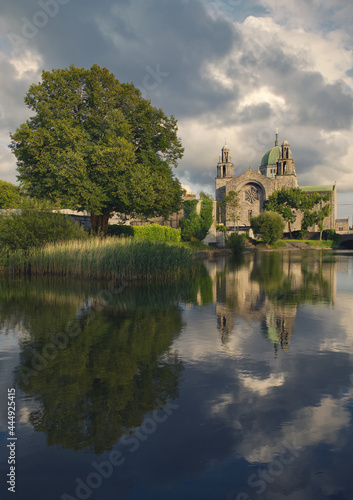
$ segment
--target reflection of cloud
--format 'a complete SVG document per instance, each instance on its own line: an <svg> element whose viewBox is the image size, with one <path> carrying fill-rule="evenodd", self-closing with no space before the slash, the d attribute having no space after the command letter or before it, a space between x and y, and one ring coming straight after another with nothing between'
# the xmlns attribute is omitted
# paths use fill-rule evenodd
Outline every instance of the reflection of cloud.
<svg viewBox="0 0 353 500"><path fill-rule="evenodd" d="M335 333L321 340L320 351L341 352L346 352L353 356L353 332L352 328L353 322L352 295L344 293L339 293L337 296L337 301L335 306L336 312L333 318L328 312L326 320L331 324L332 329L327 330Z"/></svg>
<svg viewBox="0 0 353 500"><path fill-rule="evenodd" d="M266 395L272 388L277 387L284 385L285 381L285 374L272 374L267 378L261 379L257 377L249 376L251 375L240 374L239 379L246 388L262 396Z"/></svg>
<svg viewBox="0 0 353 500"><path fill-rule="evenodd" d="M267 463L271 461L280 453L283 448L283 443L287 442L294 445L298 448L316 445L320 443L333 444L337 442L338 434L342 429L350 425L350 414L348 410L344 408L342 400L335 400L330 397L323 398L320 405L315 407L306 407L299 410L291 422L284 424L281 428L280 432L275 435L269 435L263 431L249 434L245 436L241 446L243 455L247 461L252 462Z"/></svg>

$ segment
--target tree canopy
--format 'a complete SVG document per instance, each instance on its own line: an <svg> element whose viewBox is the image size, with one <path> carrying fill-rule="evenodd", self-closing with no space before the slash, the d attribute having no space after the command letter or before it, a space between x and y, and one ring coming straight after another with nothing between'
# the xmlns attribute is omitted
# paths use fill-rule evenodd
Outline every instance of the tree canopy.
<svg viewBox="0 0 353 500"><path fill-rule="evenodd" d="M168 216L180 208L182 191L179 181L175 178L172 168L183 155L183 149L177 134L177 122L173 116L167 117L162 110L152 106L150 102L142 98L140 91L132 84L120 83L108 69L95 65L89 70L72 66L68 69L56 69L42 72L41 83L31 85L25 97L25 104L36 113L11 135L12 142L10 146L17 158L20 184L30 196L47 199L67 208L86 210L92 214L92 222L96 221L96 228L105 229L110 215L115 212L138 216Z"/></svg>
<svg viewBox="0 0 353 500"><path fill-rule="evenodd" d="M267 211L273 211L279 213L288 224L289 233L292 237L291 226L297 219L298 212L303 213L302 225L302 229L306 230L314 224L318 224L321 232L325 217L327 217L331 211L331 208L328 204L315 211L315 207L321 203L329 201L330 197L330 193L325 194L317 192L306 193L299 188L284 188L274 191L264 203L264 209Z"/></svg>
<svg viewBox="0 0 353 500"><path fill-rule="evenodd" d="M255 217L251 217L251 226L253 230L256 234L260 234L261 238L264 243L270 244L274 244L275 242L283 237L283 232L285 227L285 223L282 217L279 213L270 211L263 211L259 216Z"/></svg>

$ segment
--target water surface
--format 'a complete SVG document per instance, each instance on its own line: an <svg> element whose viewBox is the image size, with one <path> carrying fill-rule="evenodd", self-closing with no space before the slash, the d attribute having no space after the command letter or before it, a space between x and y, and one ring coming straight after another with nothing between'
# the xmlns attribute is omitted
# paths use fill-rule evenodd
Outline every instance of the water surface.
<svg viewBox="0 0 353 500"><path fill-rule="evenodd" d="M0 498L32 499L161 500L167 499L226 500L267 499L276 500L353 499L353 428L352 424L353 380L353 254L317 251L244 255L241 259L223 258L205 264L205 270L198 279L168 285L134 286L61 279L0 280L1 465L0 476ZM16 495L7 491L8 455L7 388L16 388Z"/></svg>

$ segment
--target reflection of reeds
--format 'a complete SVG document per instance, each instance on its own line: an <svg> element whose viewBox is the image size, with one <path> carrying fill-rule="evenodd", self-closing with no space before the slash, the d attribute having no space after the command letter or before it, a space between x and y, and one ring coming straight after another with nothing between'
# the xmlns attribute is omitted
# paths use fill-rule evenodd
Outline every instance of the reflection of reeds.
<svg viewBox="0 0 353 500"><path fill-rule="evenodd" d="M144 241L127 238L118 239L114 238L105 239L97 238L86 240L49 244L43 247L30 249L27 254L19 250L2 253L1 260L2 272L12 275L21 274L44 275L44 274L70 276L99 279L133 279L138 278L143 279L166 278L177 277L190 271L195 260L193 252L188 249L176 245L159 242Z"/></svg>

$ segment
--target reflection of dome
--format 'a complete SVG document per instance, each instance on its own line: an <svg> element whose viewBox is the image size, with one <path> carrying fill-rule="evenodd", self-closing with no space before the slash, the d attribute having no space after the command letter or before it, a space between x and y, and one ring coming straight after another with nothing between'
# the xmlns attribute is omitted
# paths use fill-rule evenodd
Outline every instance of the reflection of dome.
<svg viewBox="0 0 353 500"><path fill-rule="evenodd" d="M272 165L277 165L277 163L280 158L281 154L281 150L280 146L274 146L274 147L267 151L263 157L261 161L261 166Z"/></svg>

